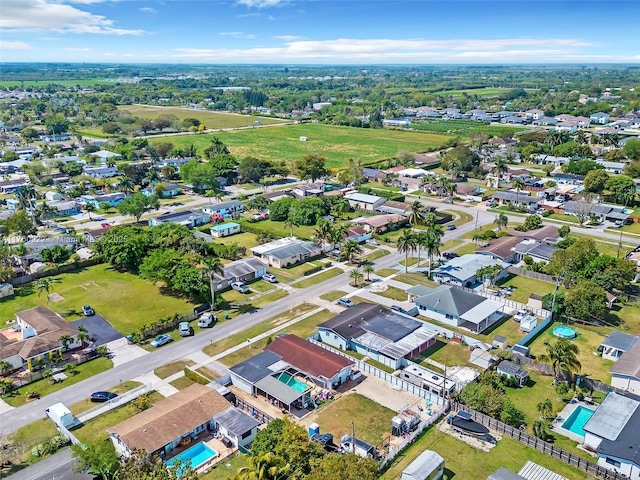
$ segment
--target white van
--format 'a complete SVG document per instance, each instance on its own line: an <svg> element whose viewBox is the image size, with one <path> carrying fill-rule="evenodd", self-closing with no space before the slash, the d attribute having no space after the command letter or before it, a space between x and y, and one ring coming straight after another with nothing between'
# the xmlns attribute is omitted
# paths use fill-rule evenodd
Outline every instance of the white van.
<svg viewBox="0 0 640 480"><path fill-rule="evenodd" d="M211 312L207 312L202 315L199 318L197 323L198 327L203 328L207 328L212 326L213 324L217 319Z"/></svg>

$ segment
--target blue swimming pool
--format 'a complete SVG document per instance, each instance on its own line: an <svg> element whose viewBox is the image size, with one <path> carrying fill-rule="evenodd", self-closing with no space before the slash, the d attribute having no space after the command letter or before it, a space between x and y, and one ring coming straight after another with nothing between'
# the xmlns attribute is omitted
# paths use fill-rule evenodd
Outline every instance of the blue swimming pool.
<svg viewBox="0 0 640 480"><path fill-rule="evenodd" d="M218 455L216 451L211 448L203 442L201 442L192 446L178 455L166 462L167 466L173 466L179 459L183 465L186 465L189 460L190 462L190 467L194 470L212 458Z"/></svg>
<svg viewBox="0 0 640 480"><path fill-rule="evenodd" d="M572 339L576 337L576 332L573 328L563 325L559 325L553 328L553 335L557 337L569 339Z"/></svg>
<svg viewBox="0 0 640 480"><path fill-rule="evenodd" d="M296 390L300 392L304 392L308 390L309 386L304 383L299 381L294 377L286 372L282 372L278 377L278 380Z"/></svg>
<svg viewBox="0 0 640 480"><path fill-rule="evenodd" d="M594 410L587 408L583 406L579 405L569 416L563 423L561 428L568 430L577 435L584 437L586 433L583 428L588 421L594 413Z"/></svg>

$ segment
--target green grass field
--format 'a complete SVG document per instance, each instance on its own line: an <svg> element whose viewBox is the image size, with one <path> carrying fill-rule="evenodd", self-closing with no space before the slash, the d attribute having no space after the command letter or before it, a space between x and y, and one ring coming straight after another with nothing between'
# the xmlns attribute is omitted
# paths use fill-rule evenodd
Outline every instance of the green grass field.
<svg viewBox="0 0 640 480"><path fill-rule="evenodd" d="M357 158L366 164L393 157L401 150L412 152L421 152L441 146L450 138L446 136L427 133L374 129L364 129L317 124L303 124L266 128L252 129L201 135L187 135L164 137L160 139L153 139L151 143L170 142L179 147L193 143L201 154L215 135L225 143L233 154L241 157L251 155L262 159L291 161L302 158L306 154L317 153L325 156L329 167L341 167L347 158ZM306 136L309 141L300 141L300 136Z"/></svg>
<svg viewBox="0 0 640 480"><path fill-rule="evenodd" d="M525 129L516 127L508 126L491 125L480 122L476 122L465 120L453 120L430 119L426 120L420 120L413 122L411 127L413 130L454 135L467 136L477 133L481 133L490 136L511 136L517 132Z"/></svg>
<svg viewBox="0 0 640 480"><path fill-rule="evenodd" d="M205 110L193 109L172 106L168 107L145 105L127 105L117 108L122 113L127 113L133 116L146 119L155 119L162 115L171 115L177 117L180 122L186 118L195 118L199 120L209 129L222 129L244 127L256 125L257 120L263 125L281 124L287 122L281 119L235 114L236 113L217 112Z"/></svg>
<svg viewBox="0 0 640 480"><path fill-rule="evenodd" d="M527 304L530 294L534 293L545 295L553 292L556 286L552 283L546 282L532 278L514 275L510 275L503 281L498 282L499 286L504 287L512 287L516 289L513 294L508 299ZM564 286L560 288L564 291Z"/></svg>

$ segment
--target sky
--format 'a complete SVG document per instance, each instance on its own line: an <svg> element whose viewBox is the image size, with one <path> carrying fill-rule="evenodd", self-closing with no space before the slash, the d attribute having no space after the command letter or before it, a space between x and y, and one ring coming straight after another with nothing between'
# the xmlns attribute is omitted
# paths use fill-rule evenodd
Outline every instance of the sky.
<svg viewBox="0 0 640 480"><path fill-rule="evenodd" d="M546 0L540 1L518 0L217 0L0 0L0 62L180 63L231 64L419 64L640 63L640 0Z"/></svg>

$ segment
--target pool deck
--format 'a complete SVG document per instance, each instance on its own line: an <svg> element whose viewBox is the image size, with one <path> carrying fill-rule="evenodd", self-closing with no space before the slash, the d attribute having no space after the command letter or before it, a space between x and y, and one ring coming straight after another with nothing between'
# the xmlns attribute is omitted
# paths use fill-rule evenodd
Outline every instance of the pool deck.
<svg viewBox="0 0 640 480"><path fill-rule="evenodd" d="M581 406L594 411L597 409L597 405L590 404L585 402L581 402L575 399L565 406L565 408L557 415L552 424L552 431L557 433L581 444L584 442L584 437L562 427L563 424L578 407Z"/></svg>
<svg viewBox="0 0 640 480"><path fill-rule="evenodd" d="M178 447L171 452L172 455L164 461L169 461L200 442L202 442L215 451L217 455L196 468L196 474L202 474L209 470L212 466L226 458L238 449L226 447L219 439L214 437L209 431L205 432L201 432L194 441L185 446Z"/></svg>

